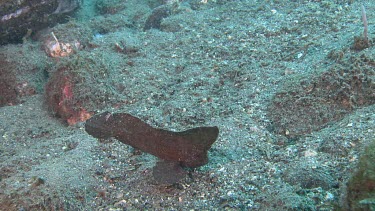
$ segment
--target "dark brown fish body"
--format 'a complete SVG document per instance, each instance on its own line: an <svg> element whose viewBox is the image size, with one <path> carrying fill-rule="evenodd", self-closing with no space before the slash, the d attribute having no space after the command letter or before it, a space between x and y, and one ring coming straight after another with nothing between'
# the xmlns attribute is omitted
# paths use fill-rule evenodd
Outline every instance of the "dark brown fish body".
<svg viewBox="0 0 375 211"><path fill-rule="evenodd" d="M161 129L156 129L145 123L136 117L126 113L120 113L110 114L108 111L94 116L87 121L85 127L86 132L96 138L108 138L113 137L125 144L126 144L158 157L164 160L178 162L183 166L190 167L196 167L204 165L208 162L207 152L211 147L211 146L217 139L219 131L217 127L199 127L181 132L174 132Z"/></svg>

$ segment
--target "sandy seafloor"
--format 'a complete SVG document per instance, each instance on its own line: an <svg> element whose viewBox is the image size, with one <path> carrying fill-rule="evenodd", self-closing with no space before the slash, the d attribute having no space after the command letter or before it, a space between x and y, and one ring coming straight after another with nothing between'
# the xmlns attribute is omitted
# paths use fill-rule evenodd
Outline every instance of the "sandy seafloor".
<svg viewBox="0 0 375 211"><path fill-rule="evenodd" d="M113 140L101 142L84 132L84 122L70 126L52 114L45 101L44 86L48 78L34 79L41 84L35 95L22 98L21 103L0 108L0 210L332 210L346 207L346 182L355 169L359 157L365 146L375 139L375 104L354 109L338 121L332 121L323 128L292 140L269 129L270 121L267 108L275 93L294 78L307 78L326 70L336 62L326 57L333 50L342 50L346 55L353 56L361 54L374 55L374 46L359 52L349 50L355 36L362 36L361 1L231 1L217 0L181 2L178 11L163 20L160 29L143 30L143 25L156 3L130 0L113 2L124 6L102 15L90 16L88 11L83 10L67 24L61 24L51 29L59 37L74 37L87 45L73 55L59 59L48 57L43 50L41 39L28 40L25 44L2 46L0 53L8 56L9 61L18 60L19 70L26 71L32 66L51 73L70 59L76 59L75 66L80 72L86 69L98 74L98 82L88 81L79 85L91 91L93 100L110 89L112 94L100 100L105 103L96 111L126 112L137 116L153 126L175 131L181 131L192 127L215 125L220 129L219 137L210 150L208 164L190 171L186 178L174 185L161 185L154 182L152 168L157 160L154 156L135 151L130 147ZM367 0L364 4L368 15L369 37L375 37L375 3ZM135 46L138 50L134 56L116 51L115 43Z"/></svg>

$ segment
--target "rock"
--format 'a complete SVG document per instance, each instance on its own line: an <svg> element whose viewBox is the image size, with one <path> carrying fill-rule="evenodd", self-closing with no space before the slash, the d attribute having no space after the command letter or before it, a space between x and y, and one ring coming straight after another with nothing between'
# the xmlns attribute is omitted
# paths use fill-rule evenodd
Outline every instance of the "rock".
<svg viewBox="0 0 375 211"><path fill-rule="evenodd" d="M65 121L70 125L73 125L79 122L82 122L90 118L92 114L85 109L83 100L78 97L75 88L75 80L80 77L70 69L65 67L62 67L53 73L46 86L45 93L46 97L46 101L49 107L54 113L57 116L61 118Z"/></svg>
<svg viewBox="0 0 375 211"><path fill-rule="evenodd" d="M40 85L44 80L45 69L47 64L46 57L43 51L41 51L39 46L31 44L29 45L17 45L1 46L0 49L0 107L16 105L23 102L28 97L36 94L42 91ZM22 48L26 46L28 48Z"/></svg>
<svg viewBox="0 0 375 211"><path fill-rule="evenodd" d="M375 162L374 164L375 156L375 138L366 148L364 152L361 156L355 172L351 177L348 182L347 186L346 199L344 202L342 209L345 210L375 210Z"/></svg>
<svg viewBox="0 0 375 211"><path fill-rule="evenodd" d="M0 56L0 103L0 107L8 105L13 105L18 103L16 88L17 79L15 74L13 70L11 69L15 67L10 63L8 62Z"/></svg>
<svg viewBox="0 0 375 211"><path fill-rule="evenodd" d="M0 45L11 43L19 43L31 36L35 32L44 28L53 26L55 24L67 21L68 15L75 11L80 6L80 0L42 0L24 1L2 0L0 3Z"/></svg>
<svg viewBox="0 0 375 211"><path fill-rule="evenodd" d="M145 31L151 29L151 28L160 29L160 26L163 19L167 17L171 14L171 6L169 5L161 5L153 10L151 14L146 21L144 28Z"/></svg>
<svg viewBox="0 0 375 211"><path fill-rule="evenodd" d="M286 170L283 176L284 181L285 181L291 185L299 186L305 189L311 189L320 187L325 190L328 190L334 187L338 187L337 178L334 177L337 173L322 165L318 165L315 163L305 159L292 163L289 166Z"/></svg>
<svg viewBox="0 0 375 211"><path fill-rule="evenodd" d="M330 67L319 75L313 76L300 76L287 82L283 88L275 94L268 108L268 115L272 122L270 129L271 131L285 136L291 139L322 129L332 122L340 120L355 109L374 104L375 103L374 88L374 71L373 67L374 61L371 56L359 55L343 59L343 61Z"/></svg>

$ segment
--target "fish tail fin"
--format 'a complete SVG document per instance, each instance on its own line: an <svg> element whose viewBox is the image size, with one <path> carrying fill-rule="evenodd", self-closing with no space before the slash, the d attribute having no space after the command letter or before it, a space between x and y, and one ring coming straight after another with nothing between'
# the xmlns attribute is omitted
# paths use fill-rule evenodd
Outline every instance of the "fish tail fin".
<svg viewBox="0 0 375 211"><path fill-rule="evenodd" d="M216 140L218 136L219 131L218 127L199 127L195 128L181 132L178 132L177 136L178 135L188 142L187 144L191 145L191 150L189 156L186 157L184 161L180 162L182 166L191 167L198 167L204 165L208 162L208 157L207 152L211 147L211 146Z"/></svg>
<svg viewBox="0 0 375 211"><path fill-rule="evenodd" d="M193 145L195 145L204 151L207 151L216 140L218 136L219 132L219 131L218 127L214 126L215 127L200 127L191 129L181 132L178 134L184 137L185 137L189 140L190 140Z"/></svg>

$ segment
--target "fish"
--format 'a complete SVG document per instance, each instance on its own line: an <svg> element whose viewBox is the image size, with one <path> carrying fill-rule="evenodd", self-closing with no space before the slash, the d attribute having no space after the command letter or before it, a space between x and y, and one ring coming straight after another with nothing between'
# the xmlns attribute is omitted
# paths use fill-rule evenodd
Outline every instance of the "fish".
<svg viewBox="0 0 375 211"><path fill-rule="evenodd" d="M142 151L153 155L164 161L174 162L183 167L195 168L204 165L208 163L208 151L217 139L219 134L219 128L216 126L210 126L198 127L179 132L170 131L163 129L153 127L144 122L140 119L127 113L118 113L102 112L104 113L97 114L88 119L85 124L85 131L90 135L99 139L103 139L114 138L123 143L131 146Z"/></svg>

